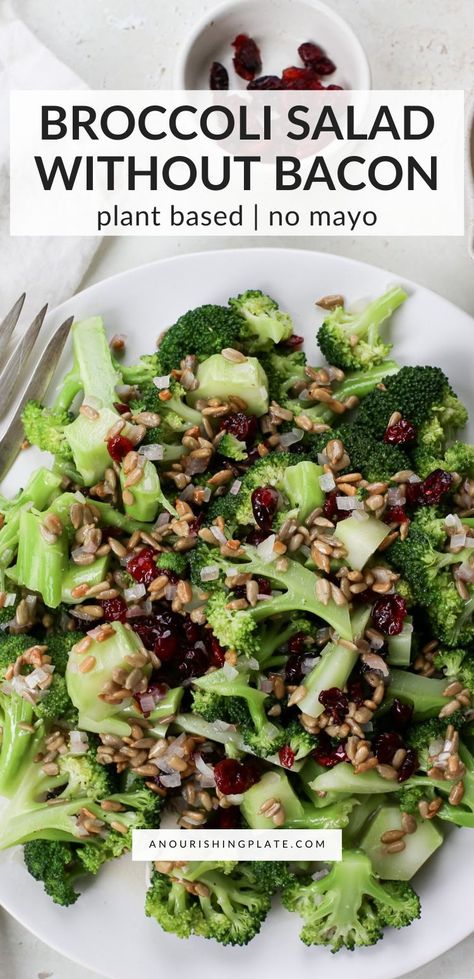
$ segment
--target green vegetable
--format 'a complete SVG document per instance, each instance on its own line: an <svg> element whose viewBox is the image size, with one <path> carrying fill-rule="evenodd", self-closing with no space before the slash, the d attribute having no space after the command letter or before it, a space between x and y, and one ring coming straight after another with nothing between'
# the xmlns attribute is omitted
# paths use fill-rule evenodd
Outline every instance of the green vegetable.
<svg viewBox="0 0 474 979"><path fill-rule="evenodd" d="M320 879L307 883L294 882L282 892L284 906L302 917L304 924L300 937L306 945L329 945L334 952L344 948L353 949L359 946L373 945L383 937L383 929L387 926L398 928L406 926L421 915L419 898L408 884L392 881L380 882L373 872L370 861L365 854L357 850L350 850L343 853L342 861L333 864L329 873Z"/></svg>
<svg viewBox="0 0 474 979"><path fill-rule="evenodd" d="M218 398L224 402L234 395L240 398L246 403L248 412L258 417L268 412L268 389L266 375L258 359L254 357L248 357L238 361L231 360L220 354L214 354L198 365L196 377L199 385L194 391L188 392L187 398L192 407L200 399Z"/></svg>
<svg viewBox="0 0 474 979"><path fill-rule="evenodd" d="M329 363L344 369L362 370L381 363L387 356L393 344L383 342L380 335L379 328L407 298L406 292L400 287L394 286L382 296L368 304L362 312L352 313L346 311L343 306L338 306L327 315L317 334L317 340L320 348Z"/></svg>

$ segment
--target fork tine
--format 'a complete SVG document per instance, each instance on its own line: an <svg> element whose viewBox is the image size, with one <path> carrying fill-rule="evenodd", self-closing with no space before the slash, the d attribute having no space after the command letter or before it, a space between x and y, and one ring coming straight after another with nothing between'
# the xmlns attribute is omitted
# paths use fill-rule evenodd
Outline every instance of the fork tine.
<svg viewBox="0 0 474 979"><path fill-rule="evenodd" d="M74 318L72 315L61 325L49 341L23 393L19 404L4 436L0 441L0 481L5 476L19 452L24 436L21 416L24 404L30 400L42 400L48 388L66 342Z"/></svg>
<svg viewBox="0 0 474 979"><path fill-rule="evenodd" d="M18 381L39 333L47 311L47 305L45 305L25 331L7 361L0 375L0 418L10 409L10 397Z"/></svg>
<svg viewBox="0 0 474 979"><path fill-rule="evenodd" d="M7 345L20 316L26 296L24 292L15 303L6 316L0 324L0 339L4 350L6 349Z"/></svg>

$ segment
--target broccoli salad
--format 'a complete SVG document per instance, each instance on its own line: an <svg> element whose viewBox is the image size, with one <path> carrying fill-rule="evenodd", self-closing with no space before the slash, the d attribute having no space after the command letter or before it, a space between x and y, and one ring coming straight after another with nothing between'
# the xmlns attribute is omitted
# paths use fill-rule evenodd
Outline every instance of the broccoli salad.
<svg viewBox="0 0 474 979"><path fill-rule="evenodd" d="M249 290L223 306L209 304L187 312L160 338L157 349L130 366L122 360L123 341L110 342L98 316L72 326L73 362L50 407L28 402L22 412L26 442L50 453L54 462L36 470L13 500L0 497L0 850L21 844L27 869L57 905L74 905L86 881L106 863L130 850L133 828L157 828L164 811L172 813L180 828L339 828L343 834L343 860L331 865L278 862L157 862L153 867L144 910L166 932L244 946L258 933L277 891L285 908L301 919L301 941L338 950L377 943L387 927L403 927L420 916L420 902L411 880L442 844L448 824L474 828L474 447L455 438L468 415L439 366L400 366L391 357L388 320L407 296L396 286L361 310L345 309L342 296L326 296L318 303L326 312L317 336L322 358L315 367L308 362L289 313L259 290Z"/></svg>

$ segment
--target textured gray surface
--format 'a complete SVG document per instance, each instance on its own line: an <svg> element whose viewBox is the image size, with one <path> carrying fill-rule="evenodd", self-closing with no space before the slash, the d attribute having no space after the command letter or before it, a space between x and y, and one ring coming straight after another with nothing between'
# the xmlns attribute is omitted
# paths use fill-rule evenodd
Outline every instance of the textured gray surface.
<svg viewBox="0 0 474 979"><path fill-rule="evenodd" d="M215 4L206 0L34 0L16 0L16 10L43 41L93 88L147 88L171 86L171 74L176 50L196 18ZM332 0L332 6L347 18L359 34L371 62L374 88L451 88L471 90L474 83L474 0L375 0ZM314 239L259 240L260 246L281 244L329 251L354 257L389 269L395 277L403 274L439 292L474 314L473 268L463 239ZM92 974L49 949L0 910L0 979L94 979ZM227 240L207 238L182 241L175 239L110 239L101 247L84 285L145 262L181 252L227 247ZM409 979L471 979L474 972L474 935L431 964L411 974ZM242 238L232 241L232 247L252 245L255 241ZM353 975L359 979L355 955Z"/></svg>

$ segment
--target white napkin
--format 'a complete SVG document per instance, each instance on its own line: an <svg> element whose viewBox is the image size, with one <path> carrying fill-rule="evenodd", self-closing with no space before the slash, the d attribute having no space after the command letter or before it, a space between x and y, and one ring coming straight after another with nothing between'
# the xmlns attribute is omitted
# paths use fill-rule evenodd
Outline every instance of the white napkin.
<svg viewBox="0 0 474 979"><path fill-rule="evenodd" d="M1 2L0 7L0 272L0 320L23 290L27 292L28 312L33 316L47 301L52 308L77 290L95 252L100 244L98 238L59 238L9 237L9 157L8 134L9 92L13 89L83 89L87 87L74 73L48 50L15 15L8 2Z"/></svg>

